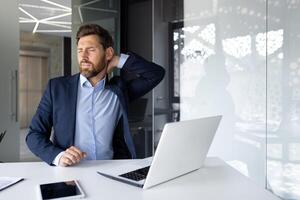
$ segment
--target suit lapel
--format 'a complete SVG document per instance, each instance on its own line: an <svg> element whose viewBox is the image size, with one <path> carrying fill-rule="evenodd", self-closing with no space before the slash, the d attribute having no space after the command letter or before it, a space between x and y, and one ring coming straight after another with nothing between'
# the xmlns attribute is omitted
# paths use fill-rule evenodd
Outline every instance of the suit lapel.
<svg viewBox="0 0 300 200"><path fill-rule="evenodd" d="M69 114L68 116L70 117L68 121L69 121L68 125L67 130L69 130L70 145L74 145L75 128L76 124L76 116L77 102L78 84L79 78L79 74L75 74L77 75L73 75L69 80L68 89L67 88L67 93L66 95L69 103L66 104L67 108L66 110L70 113Z"/></svg>

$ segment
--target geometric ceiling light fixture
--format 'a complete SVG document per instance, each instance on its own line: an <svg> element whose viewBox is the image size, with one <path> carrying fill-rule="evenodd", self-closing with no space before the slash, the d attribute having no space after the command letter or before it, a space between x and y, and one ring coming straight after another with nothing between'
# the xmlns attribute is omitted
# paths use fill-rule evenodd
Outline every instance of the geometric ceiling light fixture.
<svg viewBox="0 0 300 200"><path fill-rule="evenodd" d="M39 0L41 1L32 0L29 4L27 0L20 0L19 8L20 12L19 23L23 25L27 24L32 26L26 26L31 28L32 33L38 33L36 32L45 33L71 33L71 19L72 11L71 6L67 6L53 1L45 0ZM62 1L65 3L68 1ZM71 0L69 2L71 5Z"/></svg>
<svg viewBox="0 0 300 200"><path fill-rule="evenodd" d="M117 14L118 12L117 10L111 9L100 8L93 6L90 5L95 4L101 1L102 0L91 0L91 1L84 3L78 6L74 6L77 7L81 23L85 22L84 21L82 13L82 10L92 10L102 12L114 13Z"/></svg>

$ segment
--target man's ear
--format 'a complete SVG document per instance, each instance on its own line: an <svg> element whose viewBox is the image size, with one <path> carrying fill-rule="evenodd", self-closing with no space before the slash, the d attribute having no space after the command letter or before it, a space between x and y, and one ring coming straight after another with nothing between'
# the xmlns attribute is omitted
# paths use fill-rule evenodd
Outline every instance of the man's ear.
<svg viewBox="0 0 300 200"><path fill-rule="evenodd" d="M114 49L111 47L109 47L105 50L106 54L106 59L107 61L111 61L112 57L113 59L114 53Z"/></svg>

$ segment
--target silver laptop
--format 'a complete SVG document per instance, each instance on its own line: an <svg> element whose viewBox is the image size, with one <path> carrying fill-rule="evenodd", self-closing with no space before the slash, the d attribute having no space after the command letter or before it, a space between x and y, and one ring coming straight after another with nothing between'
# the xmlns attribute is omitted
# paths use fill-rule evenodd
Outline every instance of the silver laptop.
<svg viewBox="0 0 300 200"><path fill-rule="evenodd" d="M103 169L96 171L100 174L106 177L146 189L198 169L203 165L205 159L219 124L222 116L214 116L205 118L169 123L165 124L163 131L154 156L149 158L143 159L131 160L127 163L120 166L120 164L116 162L116 166L110 166L106 169Z"/></svg>

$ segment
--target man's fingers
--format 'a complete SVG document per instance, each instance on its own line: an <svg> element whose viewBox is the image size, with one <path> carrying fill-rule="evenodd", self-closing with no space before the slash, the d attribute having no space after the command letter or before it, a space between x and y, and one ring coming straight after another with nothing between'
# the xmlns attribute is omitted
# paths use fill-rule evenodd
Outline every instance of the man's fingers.
<svg viewBox="0 0 300 200"><path fill-rule="evenodd" d="M85 156L86 158L86 153L81 151L81 150L74 146L72 146L68 149L72 151L72 153L76 153L74 152L78 153L75 155L79 155L82 160Z"/></svg>
<svg viewBox="0 0 300 200"><path fill-rule="evenodd" d="M73 164L78 163L81 159L81 158L78 154L73 152L74 151L66 151L64 155L64 157L68 158Z"/></svg>
<svg viewBox="0 0 300 200"><path fill-rule="evenodd" d="M59 165L62 166L68 166L73 165L80 162L85 156L86 158L86 153L81 151L81 150L73 146L69 147L71 148L66 149L65 153L62 156L59 162Z"/></svg>
<svg viewBox="0 0 300 200"><path fill-rule="evenodd" d="M65 156L72 160L74 162L79 162L82 158L81 154L71 149L67 149L65 153Z"/></svg>
<svg viewBox="0 0 300 200"><path fill-rule="evenodd" d="M64 166L70 166L75 164L79 162L80 160L81 159L77 159L76 156L73 155L67 152L65 152L62 156L60 160L59 165Z"/></svg>
<svg viewBox="0 0 300 200"><path fill-rule="evenodd" d="M73 162L68 158L64 156L63 156L60 158L59 165L64 167L68 166L73 165Z"/></svg>

